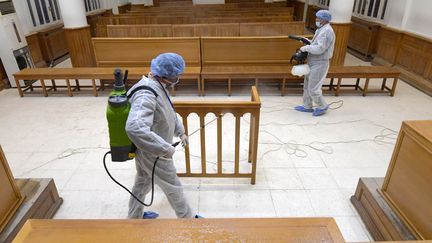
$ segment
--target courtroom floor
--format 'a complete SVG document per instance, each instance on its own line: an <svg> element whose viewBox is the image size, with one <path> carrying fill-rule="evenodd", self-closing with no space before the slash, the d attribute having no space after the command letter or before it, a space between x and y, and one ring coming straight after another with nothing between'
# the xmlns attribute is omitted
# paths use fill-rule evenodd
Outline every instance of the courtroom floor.
<svg viewBox="0 0 432 243"><path fill-rule="evenodd" d="M327 102L343 100L344 104L340 109L332 110L322 117L313 117L309 114L294 111L293 106L302 102L299 94L280 97L276 87L260 87L262 103L256 185L251 185L249 179L202 179L182 178L186 196L192 208L202 216L210 218L245 217L334 217L346 240L350 242L371 241L370 237L349 199L354 192L359 177L384 177L390 160L399 129L403 120L432 119L432 98L403 82L399 82L395 97L380 94L364 97L354 94L337 97L326 95ZM108 137L105 113L107 100L106 93L94 98L90 93L77 93L72 99L64 94L44 98L40 95L30 95L20 99L16 88L0 91L0 144L3 148L15 177L53 177L64 203L54 217L60 219L121 219L127 217L128 194L110 180L102 165L102 158L108 147ZM228 171L232 169L233 149L233 118L227 114L224 118L224 166ZM133 184L135 171L134 163L130 161L125 163L109 164L113 175L129 187ZM222 93L212 93L204 98L188 94L175 96L173 100L249 100L247 88L229 97ZM154 205L150 209L160 213L161 218L174 218L175 214L159 188L156 188ZM214 122L206 127L208 163L209 170L214 170L216 161L215 140L209 137L215 136L216 126ZM247 117L242 120L241 147L241 169L250 168L246 161ZM194 170L199 164L199 134L190 138ZM184 170L183 150L178 148L175 158L179 171ZM346 65L369 65L347 54ZM191 121L191 131L198 127L197 121ZM68 60L58 66L66 67L71 64Z"/></svg>

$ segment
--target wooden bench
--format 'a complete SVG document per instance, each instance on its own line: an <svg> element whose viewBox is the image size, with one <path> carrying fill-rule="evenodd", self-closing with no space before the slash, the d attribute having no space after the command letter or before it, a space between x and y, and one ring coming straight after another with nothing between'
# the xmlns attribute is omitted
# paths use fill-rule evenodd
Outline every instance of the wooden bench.
<svg viewBox="0 0 432 243"><path fill-rule="evenodd" d="M88 87L92 88L93 95L98 97L98 86L96 80L100 79L109 80L113 79L114 68L110 67L101 68L91 67L85 67L81 68L44 68L24 69L14 74L15 80L17 84L17 88L20 96L23 97L26 91L37 89L35 88L41 89L45 97L48 97L48 92L52 90L56 91L60 88L67 88L68 96L73 96L73 91ZM148 67L142 68L127 68L129 71L129 80L138 80L142 78L142 76L147 74L149 69ZM33 84L23 87L20 84L19 80L39 80L41 85L39 86L34 86ZM76 80L80 79L85 79L92 80L92 86L81 86ZM66 86L60 86L55 83L55 80L66 80ZM75 80L76 82L75 86L71 85L70 80ZM45 83L46 80L51 80L51 86Z"/></svg>
<svg viewBox="0 0 432 243"><path fill-rule="evenodd" d="M292 40L285 37L201 37L202 64L201 81L201 94L204 95L205 82L210 80L221 79L227 80L228 84L228 95L231 95L231 83L232 79L253 79L257 87L260 79L280 79L283 88L287 79L297 79L290 74L292 67L289 62L291 55L302 45L297 41ZM281 94L285 91L281 88Z"/></svg>
<svg viewBox="0 0 432 243"><path fill-rule="evenodd" d="M295 35L300 35L304 34L304 22L294 21L296 22L277 22L239 23L226 23L202 24L154 25L107 25L107 37L172 37L170 36L179 37L223 36L239 37L237 36L276 36L281 35L285 36L290 34Z"/></svg>
<svg viewBox="0 0 432 243"><path fill-rule="evenodd" d="M14 243L37 242L56 243L60 241L64 243L81 242L92 242L96 243L109 242L127 242L131 243L146 242L286 242L290 243L299 242L318 242L341 243L345 242L333 218L246 218L242 219L171 219L143 220L28 220L15 239Z"/></svg>
<svg viewBox="0 0 432 243"><path fill-rule="evenodd" d="M169 52L173 52L182 56L187 64L184 72L181 77L183 79L191 79L196 80L198 88L198 95L200 92L201 54L200 49L200 39L196 37L192 37L188 38L92 38L96 63L98 67L142 67L147 71L142 74L147 74L150 70L150 66L151 60L161 53Z"/></svg>
<svg viewBox="0 0 432 243"><path fill-rule="evenodd" d="M329 87L329 90L335 90L335 96L337 96L342 92L359 92L365 97L369 93L388 93L392 96L394 96L396 88L400 73L397 69L391 67L383 66L339 66L335 67L330 67L327 77L331 79ZM382 79L382 81L380 89L369 89L370 79ZM356 79L356 84L342 84L342 80L346 78ZM387 87L387 79L393 79L391 87ZM360 86L361 79L366 79L363 87ZM341 89L345 87L350 87L355 89L353 90ZM334 82L335 78L337 80L337 84L335 86Z"/></svg>

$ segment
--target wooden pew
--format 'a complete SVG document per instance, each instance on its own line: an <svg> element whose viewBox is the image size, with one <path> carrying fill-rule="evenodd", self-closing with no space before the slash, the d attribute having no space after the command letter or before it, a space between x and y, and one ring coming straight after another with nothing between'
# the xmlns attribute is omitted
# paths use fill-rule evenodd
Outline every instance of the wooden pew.
<svg viewBox="0 0 432 243"><path fill-rule="evenodd" d="M93 38L92 40L96 63L98 67L144 67L149 69L151 61L154 58L158 55L165 52L173 52L182 56L186 63L185 71L181 78L188 79L193 79L197 81L199 95L200 91L201 54L200 49L200 39L196 37L191 37L187 38Z"/></svg>
<svg viewBox="0 0 432 243"><path fill-rule="evenodd" d="M304 22L272 22L268 23L227 23L205 24L191 24L169 25L107 25L107 33L108 37L172 37L189 37L212 36L263 36L276 36L281 35L285 36L290 34L301 35L304 33Z"/></svg>
<svg viewBox="0 0 432 243"><path fill-rule="evenodd" d="M280 79L283 88L287 79L297 79L290 74L292 67L289 62L291 56L300 46L300 42L283 37L201 37L202 66L201 80L201 94L204 95L205 81L220 79L227 80L228 84L228 95L231 95L231 83L232 79L251 79L255 81L257 87L260 79Z"/></svg>

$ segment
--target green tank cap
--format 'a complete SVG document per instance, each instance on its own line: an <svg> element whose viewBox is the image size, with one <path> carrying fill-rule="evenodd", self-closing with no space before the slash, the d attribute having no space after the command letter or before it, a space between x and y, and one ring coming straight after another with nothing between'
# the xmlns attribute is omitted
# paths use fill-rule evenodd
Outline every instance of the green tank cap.
<svg viewBox="0 0 432 243"><path fill-rule="evenodd" d="M123 78L123 74L121 70L122 69L116 68L114 72L115 81L114 86L114 90L119 91L125 90L125 87Z"/></svg>
<svg viewBox="0 0 432 243"><path fill-rule="evenodd" d="M108 101L109 105L113 107L120 107L128 104L128 100L126 95L112 95L114 96L109 96Z"/></svg>

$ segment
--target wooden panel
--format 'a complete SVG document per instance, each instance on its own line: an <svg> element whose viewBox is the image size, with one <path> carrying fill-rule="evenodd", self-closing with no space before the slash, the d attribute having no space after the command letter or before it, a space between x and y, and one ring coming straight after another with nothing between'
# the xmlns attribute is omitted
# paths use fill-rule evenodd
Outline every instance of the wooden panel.
<svg viewBox="0 0 432 243"><path fill-rule="evenodd" d="M42 55L41 46L40 41L39 43L38 33L36 32L35 32L28 34L26 37L27 44L30 51L30 52L34 65L39 68L41 67L45 67L47 66L45 61Z"/></svg>
<svg viewBox="0 0 432 243"><path fill-rule="evenodd" d="M0 91L4 89L8 80L7 74L4 67L1 58L0 61Z"/></svg>
<svg viewBox="0 0 432 243"><path fill-rule="evenodd" d="M358 18L352 17L352 23L348 45L348 47L363 56L363 60L370 60L371 56L376 53L377 49L378 33L380 27L381 26L375 23L366 21Z"/></svg>
<svg viewBox="0 0 432 243"><path fill-rule="evenodd" d="M429 71L427 69L432 60L432 52L431 54L432 46L432 42L410 35L403 35L400 45L400 49L398 55L396 59L396 64L419 75L427 77L426 73Z"/></svg>
<svg viewBox="0 0 432 243"><path fill-rule="evenodd" d="M67 42L70 52L71 61L73 67L91 67L95 66L95 63L93 54L93 50L91 42L90 26L78 28L65 29L65 34ZM116 49L117 53L122 53Z"/></svg>
<svg viewBox="0 0 432 243"><path fill-rule="evenodd" d="M172 37L173 35L172 26L169 24L165 25L107 25L107 37Z"/></svg>
<svg viewBox="0 0 432 243"><path fill-rule="evenodd" d="M62 203L62 198L59 197L53 178L33 179L35 178L26 178L24 179L16 179L15 182L21 193L25 198L25 199L5 229L0 234L0 242L10 243L15 237L26 221L31 218L40 219L48 219L52 218Z"/></svg>
<svg viewBox="0 0 432 243"><path fill-rule="evenodd" d="M97 65L101 67L130 66L138 67L143 66L148 67L152 59L158 55L165 52L172 52L180 54L184 59L187 65L191 67L196 66L200 67L200 45L199 38L93 38L93 43Z"/></svg>
<svg viewBox="0 0 432 243"><path fill-rule="evenodd" d="M203 37L201 40L202 57L203 65L227 65L240 64L251 65L255 64L266 65L283 64L288 65L292 54L296 49L300 47L300 43L285 37L239 37L235 38L223 37Z"/></svg>
<svg viewBox="0 0 432 243"><path fill-rule="evenodd" d="M0 204L0 233L4 229L7 224L23 201L23 197L21 196L20 192L15 184L13 176L6 159L5 155L0 145L0 199L1 197Z"/></svg>
<svg viewBox="0 0 432 243"><path fill-rule="evenodd" d="M379 192L383 184L384 178L360 178L355 193L351 198L351 201L357 210L364 224L375 241L406 240L415 240L416 238L410 231L406 225L391 208L384 198Z"/></svg>
<svg viewBox="0 0 432 243"><path fill-rule="evenodd" d="M119 14L125 13L130 10L131 10L131 3L126 3L128 4L125 4L118 6L118 10Z"/></svg>
<svg viewBox="0 0 432 243"><path fill-rule="evenodd" d="M303 35L305 30L305 22L272 22L268 23L240 23L240 36L274 36L285 35L283 36L290 35Z"/></svg>
<svg viewBox="0 0 432 243"><path fill-rule="evenodd" d="M192 37L197 36L195 37L206 36L239 36L239 23L222 23L220 24L201 24L179 25L172 25L173 32L173 36L178 37Z"/></svg>
<svg viewBox="0 0 432 243"><path fill-rule="evenodd" d="M407 122L403 122L402 126L382 189L384 195L396 212L412 229L419 239L432 239L432 212L431 208L432 202L432 195L430 191L432 183L432 121L411 121Z"/></svg>
<svg viewBox="0 0 432 243"><path fill-rule="evenodd" d="M396 31L387 27L382 27L379 32L378 42L377 53L377 57L383 59L388 62L392 64L394 64L396 59L401 39L402 39L402 34L398 31Z"/></svg>
<svg viewBox="0 0 432 243"><path fill-rule="evenodd" d="M350 34L351 25L350 23L346 24L334 24L336 23L330 25L334 28L333 29L336 37L333 56L330 64L333 66L343 66L344 64L347 48L349 38Z"/></svg>
<svg viewBox="0 0 432 243"><path fill-rule="evenodd" d="M288 1L286 2L291 3L294 9L293 12L295 22L296 21L302 21L303 19L305 4L304 2L296 1Z"/></svg>
<svg viewBox="0 0 432 243"><path fill-rule="evenodd" d="M40 45L40 49L42 53L43 58L47 64L51 64L57 59L67 54L69 50L68 48L63 29L63 25L57 25L38 31L38 36Z"/></svg>
<svg viewBox="0 0 432 243"><path fill-rule="evenodd" d="M128 242L132 243L139 242L159 242L241 242L345 242L333 218L257 218L255 219L169 219L147 220L29 220L20 232L14 242L19 243L29 242L36 243L42 242L46 243L55 242L67 243L72 242Z"/></svg>

